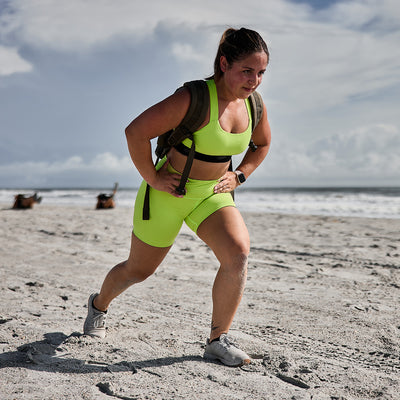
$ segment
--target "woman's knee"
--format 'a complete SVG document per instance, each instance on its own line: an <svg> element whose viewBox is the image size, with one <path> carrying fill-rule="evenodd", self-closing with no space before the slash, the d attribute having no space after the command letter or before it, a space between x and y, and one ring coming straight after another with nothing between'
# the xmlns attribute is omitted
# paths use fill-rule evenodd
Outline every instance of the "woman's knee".
<svg viewBox="0 0 400 400"><path fill-rule="evenodd" d="M239 261L246 261L246 263L250 252L250 242L247 238L245 239L239 240L235 240L229 247L228 252L231 256L231 257L235 258Z"/></svg>
<svg viewBox="0 0 400 400"><path fill-rule="evenodd" d="M233 258L233 264L237 266L240 270L247 270L248 258L249 253L247 251L237 252L236 254Z"/></svg>
<svg viewBox="0 0 400 400"><path fill-rule="evenodd" d="M131 248L128 260L125 261L125 273L128 280L133 283L138 283L144 281L154 273L165 257L171 247L160 248L152 246L142 241L132 234Z"/></svg>
<svg viewBox="0 0 400 400"><path fill-rule="evenodd" d="M128 259L125 263L125 273L126 279L132 283L138 283L142 282L152 275L155 272L156 268L150 268L136 265Z"/></svg>
<svg viewBox="0 0 400 400"><path fill-rule="evenodd" d="M237 244L229 247L225 253L223 259L219 261L221 261L221 265L229 269L234 272L241 274L245 274L247 271L247 267L249 251L249 247L244 243L240 244Z"/></svg>

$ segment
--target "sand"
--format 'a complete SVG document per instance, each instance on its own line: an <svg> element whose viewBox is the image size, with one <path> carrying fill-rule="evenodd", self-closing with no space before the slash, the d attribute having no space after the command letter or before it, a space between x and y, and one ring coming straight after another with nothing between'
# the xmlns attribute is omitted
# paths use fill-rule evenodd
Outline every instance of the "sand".
<svg viewBox="0 0 400 400"><path fill-rule="evenodd" d="M8 204L0 207L1 236L0 281L0 399L109 399L284 399L301 400L400 399L400 393L400 220L261 214L244 214L252 240L246 291L230 332L232 338L253 357L252 365L239 368L229 368L202 358L205 340L209 332L211 305L211 288L218 265L209 249L187 228L183 229L170 253L154 275L144 282L131 288L113 302L109 311L107 337L101 340L81 335L88 295L99 289L105 275L114 264L125 259L129 251L132 211L129 207L97 211L87 207L50 206L41 204L27 211L10 210Z"/></svg>

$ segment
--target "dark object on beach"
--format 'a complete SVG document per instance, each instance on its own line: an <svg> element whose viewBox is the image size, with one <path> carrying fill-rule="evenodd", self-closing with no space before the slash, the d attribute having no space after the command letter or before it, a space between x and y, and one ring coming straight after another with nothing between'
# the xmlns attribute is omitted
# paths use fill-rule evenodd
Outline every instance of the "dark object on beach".
<svg viewBox="0 0 400 400"><path fill-rule="evenodd" d="M105 209L114 208L115 206L114 195L116 194L118 187L118 183L115 183L114 187L113 192L112 194L106 194L102 193L97 196L97 200L96 209Z"/></svg>
<svg viewBox="0 0 400 400"><path fill-rule="evenodd" d="M276 376L283 381L298 387L306 389L309 389L310 387L309 385L299 379L294 378L289 376L278 373Z"/></svg>
<svg viewBox="0 0 400 400"><path fill-rule="evenodd" d="M13 204L13 209L28 209L33 208L34 203L40 203L42 199L42 197L38 197L37 193L36 193L32 196L28 196L24 194L17 194L15 197L14 206Z"/></svg>

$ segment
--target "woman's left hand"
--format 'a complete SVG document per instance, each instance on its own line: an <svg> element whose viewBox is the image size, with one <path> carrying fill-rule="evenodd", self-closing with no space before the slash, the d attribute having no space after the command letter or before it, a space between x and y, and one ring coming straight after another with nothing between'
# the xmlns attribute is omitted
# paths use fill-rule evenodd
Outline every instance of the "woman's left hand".
<svg viewBox="0 0 400 400"><path fill-rule="evenodd" d="M214 193L228 193L234 190L238 185L237 177L235 173L231 171L227 171L218 181L217 185L214 188Z"/></svg>

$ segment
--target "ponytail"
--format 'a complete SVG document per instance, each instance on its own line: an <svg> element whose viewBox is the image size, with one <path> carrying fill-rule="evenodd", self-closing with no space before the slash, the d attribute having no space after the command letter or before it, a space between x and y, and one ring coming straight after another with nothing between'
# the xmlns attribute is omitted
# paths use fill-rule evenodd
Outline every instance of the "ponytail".
<svg viewBox="0 0 400 400"><path fill-rule="evenodd" d="M220 41L216 57L214 63L214 75L209 78L209 80L213 78L217 80L222 77L223 73L220 66L220 60L223 55L225 57L229 65L246 57L254 53L261 52L266 52L269 61L269 51L267 45L259 34L255 31L245 28L241 28L237 30L233 28L228 28L223 34Z"/></svg>

